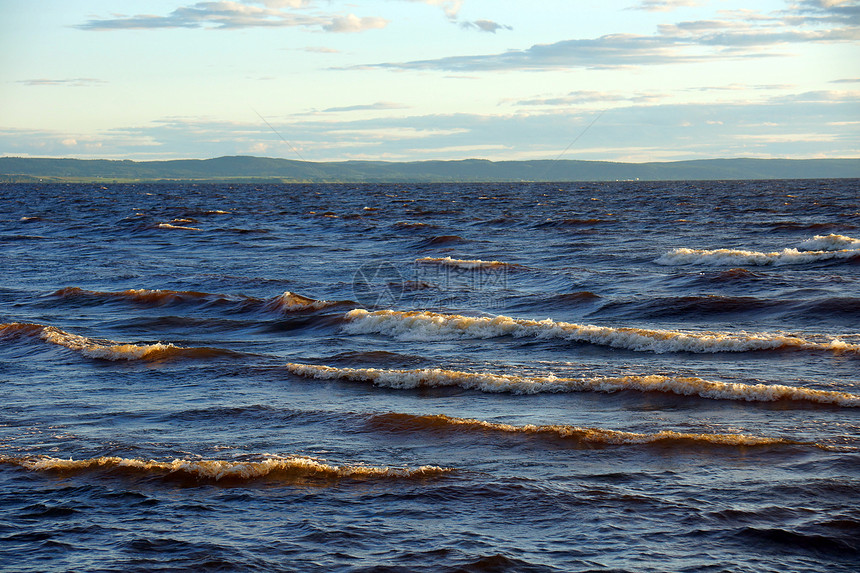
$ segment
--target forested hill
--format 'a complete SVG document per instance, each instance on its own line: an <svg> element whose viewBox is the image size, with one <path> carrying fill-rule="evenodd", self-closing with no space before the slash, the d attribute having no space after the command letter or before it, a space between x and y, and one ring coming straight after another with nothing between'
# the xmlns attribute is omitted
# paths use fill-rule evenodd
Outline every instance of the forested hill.
<svg viewBox="0 0 860 573"><path fill-rule="evenodd" d="M456 161L385 162L377 161L311 162L244 156L228 156L210 159L149 161L0 157L0 181L58 180L63 181L138 181L167 180L234 181L270 180L284 182L476 182L648 180L696 180L860 178L860 158L844 159L718 159L640 163L568 160L494 161L475 159Z"/></svg>

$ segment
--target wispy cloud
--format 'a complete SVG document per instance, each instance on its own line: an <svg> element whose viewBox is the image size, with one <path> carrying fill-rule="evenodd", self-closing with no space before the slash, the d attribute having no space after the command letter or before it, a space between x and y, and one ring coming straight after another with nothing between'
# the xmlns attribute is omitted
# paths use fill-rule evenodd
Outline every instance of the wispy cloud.
<svg viewBox="0 0 860 573"><path fill-rule="evenodd" d="M514 102L519 106L567 106L597 103L605 104L621 102L634 103L650 103L659 101L665 98L665 94L655 93L626 93L577 90L562 96L531 98Z"/></svg>
<svg viewBox="0 0 860 573"><path fill-rule="evenodd" d="M37 78L33 79L21 80L17 82L20 83L31 86L59 86L82 87L87 87L99 85L107 83L106 81L94 78L72 78L60 79Z"/></svg>
<svg viewBox="0 0 860 573"><path fill-rule="evenodd" d="M511 26L500 24L493 21L480 19L482 20L467 21L460 23L461 27L480 30L484 32L495 33L499 30L513 30Z"/></svg>
<svg viewBox="0 0 860 573"><path fill-rule="evenodd" d="M344 112L378 110L382 110L403 109L407 107L403 105L391 102L377 102L372 104L364 104L340 107L333 107L322 110L323 113Z"/></svg>
<svg viewBox="0 0 860 573"><path fill-rule="evenodd" d="M627 34L612 34L593 39L581 39L561 41L551 44L538 44L524 50L511 50L497 54L466 56L454 56L436 59L401 62L388 62L357 67L400 69L436 69L459 72L507 70L526 70L537 71L575 67L601 68L656 64L671 62L691 62L703 60L703 56L682 51L684 42L662 37Z"/></svg>
<svg viewBox="0 0 860 573"><path fill-rule="evenodd" d="M443 10L445 15L449 20L454 21L458 20L459 13L462 7L464 0L406 0L404 1L417 2L439 7Z"/></svg>
<svg viewBox="0 0 860 573"><path fill-rule="evenodd" d="M353 14L334 17L330 23L322 26L325 31L332 32L359 32L367 30L384 28L388 24L388 20L377 17L358 17Z"/></svg>
<svg viewBox="0 0 860 573"><path fill-rule="evenodd" d="M717 19L683 21L659 26L655 34L649 35L616 33L588 39L572 39L494 54L459 56L401 62L384 62L359 67L391 69L432 69L461 72L504 70L549 70L575 68L610 68L677 63L699 62L718 59L769 57L784 55L773 49L792 44L854 42L860 39L860 3L855 0L805 0L782 11L767 13L750 10L722 11ZM657 2L653 6L681 6L677 3Z"/></svg>
<svg viewBox="0 0 860 573"><path fill-rule="evenodd" d="M251 0L239 1L227 0L223 1L206 1L178 7L167 15L140 14L136 15L114 15L109 18L93 18L75 27L84 30L99 31L136 29L140 30L174 28L204 28L225 30L260 27L309 27L331 32L356 32L385 27L388 21L377 17L359 17L353 14L304 13L296 10L312 6L311 2L304 0Z"/></svg>
<svg viewBox="0 0 860 573"><path fill-rule="evenodd" d="M337 49L321 46L309 46L301 49L303 51L313 53L334 54L338 54L342 52Z"/></svg>
<svg viewBox="0 0 860 573"><path fill-rule="evenodd" d="M856 116L857 91L816 91L765 98L756 103L742 102L623 102L605 113L566 154L565 158L641 161L704 157L809 157L813 156L848 157L860 155L860 136L855 122L845 120ZM270 118L272 124L306 159L318 161L365 158L406 160L483 158L498 159L555 158L595 117L594 113L553 107L529 109L527 113L489 114L434 114L363 119L310 116L288 119ZM257 153L294 158L295 153L262 122L233 122L177 117L142 126L111 130L92 135L48 131L0 129L0 155L76 156L80 157L175 158L188 157L191 149L196 157ZM597 97L601 93L575 92L574 97Z"/></svg>
<svg viewBox="0 0 860 573"><path fill-rule="evenodd" d="M664 12L672 11L678 8L686 7L699 6L703 4L702 0L644 0L639 4L629 9L638 10Z"/></svg>
<svg viewBox="0 0 860 573"><path fill-rule="evenodd" d="M513 30L511 26L503 24L487 19L462 20L459 15L465 0L406 0L404 1L423 3L428 5L440 7L449 21L465 29L469 29L491 33L495 33L500 30Z"/></svg>

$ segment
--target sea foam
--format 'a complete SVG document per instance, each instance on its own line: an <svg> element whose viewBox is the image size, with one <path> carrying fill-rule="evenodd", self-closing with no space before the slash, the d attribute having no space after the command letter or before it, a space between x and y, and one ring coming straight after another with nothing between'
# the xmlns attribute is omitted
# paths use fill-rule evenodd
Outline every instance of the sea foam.
<svg viewBox="0 0 860 573"><path fill-rule="evenodd" d="M789 265L810 263L830 260L849 259L860 256L860 240L841 235L832 234L824 236L817 235L800 243L797 248L785 248L779 251L765 252L725 248L710 250L703 249L677 248L666 253L654 261L659 264L672 266L692 264L746 266Z"/></svg>
<svg viewBox="0 0 860 573"><path fill-rule="evenodd" d="M440 258L436 257L425 257L416 259L415 262L419 264L424 264L444 266L462 269L489 269L512 268L519 268L521 265L494 260L488 261L477 259L454 259L449 256Z"/></svg>
<svg viewBox="0 0 860 573"><path fill-rule="evenodd" d="M528 337L569 340L637 351L713 353L720 352L739 352L780 349L797 349L842 352L860 352L860 345L844 342L838 338L818 336L816 340L778 333L716 332L688 332L669 330L600 326L545 320L518 319L505 316L475 317L420 311L404 311L384 310L371 312L363 309L354 309L346 314L347 323L344 328L346 332L355 334L374 333L386 334L402 340L447 340L461 338L474 338L483 339L503 336Z"/></svg>
<svg viewBox="0 0 860 573"><path fill-rule="evenodd" d="M435 466L423 466L413 469L351 465L333 465L308 457L297 456L266 458L260 461L249 462L239 461L174 459L168 462L125 458L110 456L76 460L42 456L17 458L0 456L0 462L16 465L32 471L47 471L68 474L77 474L96 471L114 471L136 474L183 478L211 482L247 482L265 478L276 480L281 479L312 478L332 479L353 478L396 478L403 479L433 477L453 471L454 469Z"/></svg>
<svg viewBox="0 0 860 573"><path fill-rule="evenodd" d="M99 340L67 332L56 327L29 323L0 324L0 338L22 336L40 339L46 342L70 349L90 358L115 361L124 360L160 360L172 358L206 358L216 356L228 356L238 354L232 351L222 349L205 347L182 347L164 343L142 344L119 343L114 341Z"/></svg>
<svg viewBox="0 0 860 573"><path fill-rule="evenodd" d="M510 374L478 373L431 368L407 370L364 368L342 368L319 365L289 363L285 366L293 374L317 379L368 382L381 387L404 389L451 386L492 393L528 394L590 391L607 393L628 390L665 393L715 399L765 402L788 400L830 404L846 407L860 407L860 396L844 392L819 390L775 384L745 384L705 380L697 377L675 377L660 375L635 375L616 377L600 377L563 378L554 376L523 376Z"/></svg>
<svg viewBox="0 0 860 573"><path fill-rule="evenodd" d="M643 433L559 424L545 425L528 424L524 425L491 422L475 419L451 417L444 415L417 415L401 413L387 413L373 416L369 422L372 426L391 431L408 431L429 432L442 430L519 435L557 440L570 440L582 444L609 445L629 445L652 444L682 446L686 444L728 446L740 446L807 445L830 449L826 446L789 439L765 437L745 434L718 434L664 430L652 433Z"/></svg>

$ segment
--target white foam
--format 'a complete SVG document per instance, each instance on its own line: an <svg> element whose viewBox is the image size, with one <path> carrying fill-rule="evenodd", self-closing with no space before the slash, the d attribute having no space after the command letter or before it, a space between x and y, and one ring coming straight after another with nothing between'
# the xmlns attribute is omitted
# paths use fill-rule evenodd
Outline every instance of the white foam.
<svg viewBox="0 0 860 573"><path fill-rule="evenodd" d="M644 329L624 327L610 327L542 320L517 319L505 316L475 317L416 311L409 312L388 310L370 312L363 309L354 309L346 314L347 323L344 328L346 332L355 334L370 333L386 334L402 340L446 340L462 338L491 338L509 335L518 337L552 338L603 345L637 351L714 353L719 352L739 352L788 348L841 352L860 352L860 345L846 343L837 338L820 336L813 340L778 333L716 332L686 332L674 330Z"/></svg>
<svg viewBox="0 0 860 573"><path fill-rule="evenodd" d="M180 230L201 231L200 228L193 227L180 225L175 225L171 223L159 223L157 226L158 228Z"/></svg>
<svg viewBox="0 0 860 573"><path fill-rule="evenodd" d="M830 234L825 236L817 235L800 243L798 247L800 250L811 251L827 251L850 250L860 250L860 239L856 239L842 235L834 234Z"/></svg>
<svg viewBox="0 0 860 573"><path fill-rule="evenodd" d="M767 402L781 400L792 400L831 404L847 407L860 407L860 396L842 392L817 390L783 385L756 384L752 385L705 380L697 377L674 377L659 375L604 377L562 378L551 375L540 377L485 373L476 373L439 369L391 370L371 368L338 368L328 366L288 363L286 368L294 374L319 379L370 382L377 386L401 389L454 386L466 389L495 393L529 394L575 392L583 391L610 392L629 390L648 392L659 392L715 399Z"/></svg>
<svg viewBox="0 0 860 573"><path fill-rule="evenodd" d="M501 268L518 267L519 265L495 260L491 261L487 261L478 259L455 259L449 256L443 258L427 257L416 259L415 262L419 264L432 264L464 269L489 268Z"/></svg>
<svg viewBox="0 0 860 573"><path fill-rule="evenodd" d="M111 456L77 460L41 456L29 458L16 458L0 457L0 461L12 463L33 471L45 471L76 472L98 470L123 469L148 474L175 474L207 480L252 480L267 477L287 476L341 478L350 477L382 478L391 477L396 478L427 477L452 471L451 469L434 466L421 466L413 470L396 468L353 465L332 465L307 457L295 456L271 458L256 462L242 462L219 460L196 460L178 459L168 462L124 458Z"/></svg>
<svg viewBox="0 0 860 573"><path fill-rule="evenodd" d="M170 344L157 343L153 344L126 344L111 342L98 342L90 338L69 333L52 326L43 327L40 337L45 341L77 351L88 357L115 361L120 360L136 360L146 358L153 358L159 355L163 356L185 350Z"/></svg>
<svg viewBox="0 0 860 573"><path fill-rule="evenodd" d="M314 299L288 291L285 292L274 299L269 303L269 307L278 310L288 312L292 312L310 310L319 310L337 304L336 302Z"/></svg>
<svg viewBox="0 0 860 573"><path fill-rule="evenodd" d="M676 248L656 259L655 263L671 266L697 264L720 266L724 265L741 266L776 266L802 264L830 260L848 259L860 255L860 240L840 235L831 234L826 236L817 235L800 243L797 248L785 248L780 251L768 252L724 248L710 250L702 249Z"/></svg>

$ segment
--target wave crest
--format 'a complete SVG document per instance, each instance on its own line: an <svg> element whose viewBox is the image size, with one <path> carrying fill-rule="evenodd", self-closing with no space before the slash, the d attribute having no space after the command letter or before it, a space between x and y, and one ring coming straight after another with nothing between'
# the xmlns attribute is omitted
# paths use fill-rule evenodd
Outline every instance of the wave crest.
<svg viewBox="0 0 860 573"><path fill-rule="evenodd" d="M847 236L836 234L830 234L828 235L817 235L800 243L798 247L800 250L811 251L827 251L850 250L860 250L860 239L855 239Z"/></svg>
<svg viewBox="0 0 860 573"><path fill-rule="evenodd" d="M347 303L345 302L318 300L288 291L286 291L282 294L269 301L266 305L267 309L285 312L294 312L312 310L316 310Z"/></svg>
<svg viewBox="0 0 860 573"><path fill-rule="evenodd" d="M609 445L632 445L649 444L672 445L697 444L728 446L810 445L821 447L817 444L780 438L773 438L742 434L717 434L681 432L666 430L653 433L643 433L564 425L515 425L439 415L417 415L398 413L373 415L370 421L371 425L393 431L419 431L458 430L523 435L554 439L572 440L584 444Z"/></svg>
<svg viewBox="0 0 860 573"><path fill-rule="evenodd" d="M377 333L390 335L405 340L441 340L463 338L491 338L503 336L548 338L569 340L637 351L714 353L782 349L786 348L840 352L860 352L860 345L847 343L838 338L820 337L824 341L817 341L775 333L682 332L682 331L599 326L543 320L517 319L501 315L494 317L474 317L419 311L402 311L384 310L371 312L363 309L354 309L346 314L347 323L344 328L347 332L357 334Z"/></svg>
<svg viewBox="0 0 860 573"><path fill-rule="evenodd" d="M692 264L746 266L789 265L810 263L831 260L851 259L860 256L860 240L841 235L832 234L824 236L817 235L800 243L797 248L786 248L780 251L766 252L724 248L711 250L703 249L676 248L659 257L655 262L664 265L672 266Z"/></svg>
<svg viewBox="0 0 860 573"><path fill-rule="evenodd" d="M416 259L415 262L419 264L429 264L464 269L493 268L519 268L521 265L494 260L488 261L477 259L470 260L468 259L456 259L449 256L445 257L425 257Z"/></svg>
<svg viewBox="0 0 860 573"><path fill-rule="evenodd" d="M233 299L242 299L246 297L231 297L227 295L216 294L194 291L182 291L155 289L131 289L115 292L109 292L88 290L77 287L65 287L54 292L51 296L59 298L74 299L86 298L98 300L102 299L109 300L124 300L140 304L153 305L157 306L180 303L226 301Z"/></svg>
<svg viewBox="0 0 860 573"><path fill-rule="evenodd" d="M612 392L631 390L646 392L657 392L714 399L767 402L783 400L801 401L850 407L860 407L860 396L844 392L818 390L775 384L746 384L710 381L695 377L674 377L659 375L632 375L620 377L563 378L555 376L533 377L504 374L476 373L439 369L390 370L371 368L341 368L318 365L289 363L285 366L292 374L324 380L336 379L350 381L370 382L377 386L399 389L452 386L492 393L508 392L514 394L556 393L583 391Z"/></svg>
<svg viewBox="0 0 860 573"><path fill-rule="evenodd" d="M142 344L119 343L112 341L101 341L67 332L56 327L29 323L0 324L0 337L27 336L76 351L87 357L114 361L125 360L163 360L173 358L207 358L219 356L234 356L236 352L223 349L207 347L182 347L164 343Z"/></svg>
<svg viewBox="0 0 860 573"><path fill-rule="evenodd" d="M351 465L331 465L312 458L297 456L267 458L260 461L248 462L239 461L175 459L169 462L123 458L110 456L77 460L39 456L23 458L0 457L0 461L19 466L32 471L48 471L66 474L86 473L96 471L117 471L135 474L182 478L208 482L248 482L261 479L286 480L300 478L340 479L345 478L402 479L434 477L450 472L454 469L435 466L423 466L413 469Z"/></svg>

